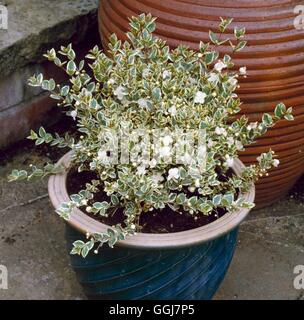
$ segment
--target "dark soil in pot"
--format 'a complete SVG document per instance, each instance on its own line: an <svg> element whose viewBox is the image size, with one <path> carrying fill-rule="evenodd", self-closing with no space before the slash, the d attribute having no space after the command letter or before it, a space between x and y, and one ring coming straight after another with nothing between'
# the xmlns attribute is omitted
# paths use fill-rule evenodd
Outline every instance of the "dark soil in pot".
<svg viewBox="0 0 304 320"><path fill-rule="evenodd" d="M163 210L155 210L152 212L143 213L140 217L138 223L141 228L141 232L148 233L162 233L179 232L194 229L211 223L221 217L227 212L223 208L213 212L209 215L202 215L192 216L190 213L181 211L177 212L166 206ZM75 170L71 170L67 179L67 190L70 195L78 193L80 190L85 189L85 185L94 179L98 179L95 173L86 171L80 173ZM125 216L123 213L123 208L118 208L114 213L110 213L108 217L104 217L86 212L83 206L81 210L89 216L107 225L114 225L119 224L124 225ZM103 192L95 193L94 199L90 205L94 202L110 201L109 197ZM189 191L183 190L184 193L189 194ZM190 193L191 196L199 194Z"/></svg>

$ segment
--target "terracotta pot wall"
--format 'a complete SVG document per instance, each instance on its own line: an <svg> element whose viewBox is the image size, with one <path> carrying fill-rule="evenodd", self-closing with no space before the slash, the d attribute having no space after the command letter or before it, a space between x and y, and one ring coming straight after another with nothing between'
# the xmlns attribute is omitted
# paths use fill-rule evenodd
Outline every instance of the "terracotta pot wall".
<svg viewBox="0 0 304 320"><path fill-rule="evenodd" d="M260 153L272 148L278 155L282 165L272 171L269 177L262 178L257 185L257 203L258 207L266 206L282 198L304 172L304 35L304 31L296 30L293 23L296 15L292 10L303 1L287 0L187 0L179 1L173 0L102 0L99 12L99 21L101 38L104 46L108 43L109 36L115 32L122 40L128 28L128 17L136 15L142 12L150 13L154 16L158 17L156 34L167 41L172 48L182 43L188 45L193 49L197 49L200 40L205 42L209 41L208 33L210 29L216 32L220 16L235 18L228 30L232 35L234 26L246 27L248 45L244 50L233 56L236 67L247 66L248 74L247 79L243 79L238 93L243 102L242 112L248 115L252 121L260 120L263 113L272 111L277 103L282 101L288 106L294 106L295 122L281 121L253 146L248 147L241 158L244 163L252 163ZM221 53L231 53L228 46L221 49Z"/></svg>

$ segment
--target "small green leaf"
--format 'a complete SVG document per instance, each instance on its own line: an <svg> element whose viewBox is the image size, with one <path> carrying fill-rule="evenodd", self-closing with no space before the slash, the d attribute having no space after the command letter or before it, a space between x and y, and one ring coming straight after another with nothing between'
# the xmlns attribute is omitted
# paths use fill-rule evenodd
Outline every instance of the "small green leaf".
<svg viewBox="0 0 304 320"><path fill-rule="evenodd" d="M170 202L174 202L177 196L175 193L171 193L169 196L169 200Z"/></svg>
<svg viewBox="0 0 304 320"><path fill-rule="evenodd" d="M93 208L98 211L100 215L105 215L106 211L109 207L109 206L108 202L104 201L102 202L96 202L93 204Z"/></svg>
<svg viewBox="0 0 304 320"><path fill-rule="evenodd" d="M224 33L228 26L232 23L233 19L232 18L230 19L226 19L220 18L221 20L221 22L219 26L219 29L221 33Z"/></svg>
<svg viewBox="0 0 304 320"><path fill-rule="evenodd" d="M266 113L263 115L262 122L263 120L263 125L264 123L266 127L267 125L267 127L272 125L273 123L273 121L272 116Z"/></svg>
<svg viewBox="0 0 304 320"><path fill-rule="evenodd" d="M147 24L146 29L151 33L155 31L156 27L156 25L154 21L151 21L151 22Z"/></svg>
<svg viewBox="0 0 304 320"><path fill-rule="evenodd" d="M235 37L238 39L242 38L243 36L244 38L245 32L245 28L235 28L234 31Z"/></svg>
<svg viewBox="0 0 304 320"><path fill-rule="evenodd" d="M73 76L76 71L77 68L75 62L73 61L69 61L67 65L67 68L66 68L68 75Z"/></svg>
<svg viewBox="0 0 304 320"><path fill-rule="evenodd" d="M291 114L286 114L284 117L285 119L289 121L293 121L294 120L294 116Z"/></svg>
<svg viewBox="0 0 304 320"><path fill-rule="evenodd" d="M201 130L206 129L207 125L204 121L201 121L199 125L199 129L203 129Z"/></svg>
<svg viewBox="0 0 304 320"><path fill-rule="evenodd" d="M40 127L39 131L39 135L42 139L43 138L46 136L46 132L44 128L42 127Z"/></svg>
<svg viewBox="0 0 304 320"><path fill-rule="evenodd" d="M274 112L275 116L279 119L283 117L284 116L286 112L286 108L285 104L281 103L279 103L276 107Z"/></svg>
<svg viewBox="0 0 304 320"><path fill-rule="evenodd" d="M186 200L186 195L183 193L182 193L178 195L176 199L176 203L180 205L184 204Z"/></svg>
<svg viewBox="0 0 304 320"><path fill-rule="evenodd" d="M119 199L116 195L112 194L114 195L111 195L111 201L114 206L117 206L119 203Z"/></svg>
<svg viewBox="0 0 304 320"><path fill-rule="evenodd" d="M51 91L55 90L56 86L56 84L54 80L52 79L50 79L49 82L49 91Z"/></svg>
<svg viewBox="0 0 304 320"><path fill-rule="evenodd" d="M38 138L35 143L36 146L43 144L45 142L43 138Z"/></svg>
<svg viewBox="0 0 304 320"><path fill-rule="evenodd" d="M209 203L205 202L203 204L202 202L199 206L200 210L205 214L206 214L210 213L213 209L213 208Z"/></svg>
<svg viewBox="0 0 304 320"><path fill-rule="evenodd" d="M82 249L81 254L84 259L88 254L89 252L89 250L88 246L84 246Z"/></svg>
<svg viewBox="0 0 304 320"><path fill-rule="evenodd" d="M70 87L66 85L67 86L62 87L60 91L60 94L65 97L66 96L68 95L70 88Z"/></svg>
<svg viewBox="0 0 304 320"><path fill-rule="evenodd" d="M161 101L161 99L162 97L160 88L156 87L158 88L154 88L152 92L152 96L154 100L155 99L157 102Z"/></svg>
<svg viewBox="0 0 304 320"><path fill-rule="evenodd" d="M210 43L205 44L204 42L200 41L199 47L200 53L204 53L208 50L209 44Z"/></svg>
<svg viewBox="0 0 304 320"><path fill-rule="evenodd" d="M234 196L231 192L231 194L227 194L222 197L221 205L222 204L224 206L228 206L232 204L234 200Z"/></svg>
<svg viewBox="0 0 304 320"><path fill-rule="evenodd" d="M217 44L218 44L218 42L217 35L213 32L210 30L209 33L209 37L212 42L212 43Z"/></svg>
<svg viewBox="0 0 304 320"><path fill-rule="evenodd" d="M38 136L35 132L36 131L31 130L30 132L30 136L27 137L27 139L31 140L35 140L39 137Z"/></svg>
<svg viewBox="0 0 304 320"><path fill-rule="evenodd" d="M70 197L71 200L76 203L80 203L80 202L82 199L82 197L78 194L72 194Z"/></svg>
<svg viewBox="0 0 304 320"><path fill-rule="evenodd" d="M234 51L236 52L240 51L246 46L247 42L248 41L241 41L234 47Z"/></svg>
<svg viewBox="0 0 304 320"><path fill-rule="evenodd" d="M221 204L222 196L223 195L217 195L213 197L212 202L214 206L219 206Z"/></svg>
<svg viewBox="0 0 304 320"><path fill-rule="evenodd" d="M211 64L217 59L219 55L218 52L212 51L214 52L208 52L205 56L205 62L207 65Z"/></svg>
<svg viewBox="0 0 304 320"><path fill-rule="evenodd" d="M193 207L197 204L198 200L198 197L196 196L192 196L194 197L191 197L188 201L189 204Z"/></svg>
<svg viewBox="0 0 304 320"><path fill-rule="evenodd" d="M49 81L47 80L43 80L41 86L43 90L47 90L48 92L49 88Z"/></svg>
<svg viewBox="0 0 304 320"><path fill-rule="evenodd" d="M78 247L82 248L85 244L83 241L79 240L78 240L74 242L73 245L74 247Z"/></svg>
<svg viewBox="0 0 304 320"><path fill-rule="evenodd" d="M70 60L74 60L76 56L75 51L72 49L69 50L67 55Z"/></svg>
<svg viewBox="0 0 304 320"><path fill-rule="evenodd" d="M187 172L184 167L181 167L179 170L180 177L181 179L185 179L187 176L188 175Z"/></svg>

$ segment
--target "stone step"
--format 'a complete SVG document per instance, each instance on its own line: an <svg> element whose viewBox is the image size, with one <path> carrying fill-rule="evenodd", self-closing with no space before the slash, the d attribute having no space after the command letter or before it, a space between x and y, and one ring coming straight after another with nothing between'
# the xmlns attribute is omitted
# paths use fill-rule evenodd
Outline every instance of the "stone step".
<svg viewBox="0 0 304 320"><path fill-rule="evenodd" d="M50 109L57 103L44 103L46 94L39 90L28 87L27 82L28 77L35 73L43 72L49 78L53 78L58 81L63 81L62 72L43 60L43 54L50 49L73 43L76 53L83 56L88 50L96 44L100 45L97 24L97 16L98 0L58 0L54 1L44 0L8 0L0 2L0 133L0 149L10 144L25 137L30 129L49 122ZM3 29L3 15L7 9L8 14L7 19L7 29ZM35 107L40 100L39 108Z"/></svg>

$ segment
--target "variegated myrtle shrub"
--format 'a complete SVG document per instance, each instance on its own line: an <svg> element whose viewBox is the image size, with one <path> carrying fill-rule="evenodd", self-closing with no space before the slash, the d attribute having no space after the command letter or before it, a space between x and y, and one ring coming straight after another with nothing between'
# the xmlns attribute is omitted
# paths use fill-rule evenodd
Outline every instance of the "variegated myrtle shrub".
<svg viewBox="0 0 304 320"><path fill-rule="evenodd" d="M29 139L35 140L36 145L44 143L61 148L71 148L71 166L81 171L93 171L98 178L86 184L86 189L70 196L70 201L62 204L57 211L60 216L68 221L72 209L79 206L89 213L104 216L115 213L118 208L123 208L125 219L121 224L110 226L106 234L87 234L88 241L75 241L72 253L85 256L94 247L96 253L105 242L111 247L119 240L140 231L139 216L167 207L193 217L215 214L218 208L223 208L229 213L244 207L251 208L254 204L245 202L241 195L260 177L267 174L267 170L279 164L271 150L258 157L256 164L245 167L239 177L231 169L240 152L262 135L280 119L293 120L292 110L281 103L276 106L273 115L265 114L260 122L250 122L246 116L239 116L241 103L236 93L239 77L246 77L246 66L236 71L230 55L220 56L215 48L224 44L231 46L233 53L240 50L247 44L244 40L245 29L235 27L233 39L225 39L210 31L211 44L201 42L197 52L182 45L171 51L164 41L152 35L155 28L155 19L149 14L130 18L130 30L127 34L128 41L122 42L114 35L110 37L109 50L105 53L95 47L87 55L89 70L85 71L85 62L76 63L75 54L71 45L62 48L58 53L52 48L45 56L68 74L70 78L68 85L58 86L53 79L47 80L40 74L31 78L28 84L46 89L66 114L74 119L80 134L75 137L49 134L42 128L37 132L32 131ZM32 165L30 171L14 170L8 178L12 181L22 179L32 179L58 173L64 168L49 164L42 169ZM195 142L201 135L205 144L188 145L190 141L182 137L191 131ZM219 32L223 34L232 20L220 19ZM97 192L105 192L108 201L93 201ZM177 162L176 149L185 151ZM130 138L131 132L137 132L136 140ZM112 153L105 150L105 145L113 147ZM139 157L143 150L147 151L144 157ZM160 133L155 140L155 132ZM120 160L124 152L124 161Z"/></svg>

